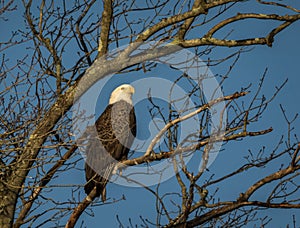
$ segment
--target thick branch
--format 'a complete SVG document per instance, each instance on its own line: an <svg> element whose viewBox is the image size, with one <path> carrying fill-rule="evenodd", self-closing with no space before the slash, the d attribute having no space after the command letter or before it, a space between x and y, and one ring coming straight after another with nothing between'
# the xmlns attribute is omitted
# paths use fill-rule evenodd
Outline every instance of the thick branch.
<svg viewBox="0 0 300 228"><path fill-rule="evenodd" d="M194 151L208 144L208 143L225 141L229 141L233 140L250 136L255 136L267 134L273 130L274 129L270 128L265 130L253 132L242 132L230 135L231 136L216 136L212 138L209 138L191 146L186 147L178 148L176 150L164 152L156 153L152 153L148 156L143 155L143 156L129 160L123 161L118 168L123 166L125 165L132 166L140 164L147 163L154 161L158 161L162 159L169 158L177 154L182 153Z"/></svg>
<svg viewBox="0 0 300 228"><path fill-rule="evenodd" d="M197 16L201 14L205 14L206 13L206 9L201 5L199 5L199 7L193 9L185 13L177 15L172 16L164 19L158 23L144 31L144 32L140 34L136 40L136 42L140 42L145 41L151 36L163 28L185 20L189 18L191 18Z"/></svg>
<svg viewBox="0 0 300 228"><path fill-rule="evenodd" d="M109 40L110 28L112 20L113 11L112 6L112 0L105 0L104 3L104 9L102 15L102 22L101 31L98 49L98 57L101 56L102 56L107 53L108 49Z"/></svg>
<svg viewBox="0 0 300 228"><path fill-rule="evenodd" d="M66 228L73 228L78 220L80 216L83 212L93 201L96 197L96 192L97 194L96 187L94 187L94 189L90 192L88 196L86 196L84 200L73 210L73 212L70 217L65 227Z"/></svg>
<svg viewBox="0 0 300 228"><path fill-rule="evenodd" d="M271 174L261 179L254 184L243 194L242 193L239 200L248 200L251 196L256 191L260 188L268 183L272 182L290 174L291 174L297 170L299 170L300 169L300 165L296 166L291 166L293 165L289 166L285 169L280 170L277 172Z"/></svg>
<svg viewBox="0 0 300 228"><path fill-rule="evenodd" d="M274 37L281 31L286 28L294 22L300 19L300 14L292 15L288 15L282 16L274 14L255 14L238 14L235 16L222 21L216 25L211 29L201 38L192 39L188 40L177 41L177 44L186 47L193 47L207 45L211 45L233 47L241 46L258 45L266 45L271 46L274 41ZM232 40L220 39L212 37L214 33L215 33L225 26L229 24L241 20L248 19L251 18L269 20L286 21L274 29L267 35L264 37L251 38L238 40Z"/></svg>
<svg viewBox="0 0 300 228"><path fill-rule="evenodd" d="M184 21L184 22L181 26L177 34L178 41L179 40L183 40L185 36L185 35L195 19L195 17L191 17L193 18L190 18ZM202 8L205 8L205 1L203 0L195 0L193 5L192 9L196 9L197 8L201 5Z"/></svg>
<svg viewBox="0 0 300 228"><path fill-rule="evenodd" d="M246 19L251 19L270 20L283 21L288 22L292 22L299 19L300 17L300 15L288 15L282 16L275 14L264 14L246 13L242 13L244 14L238 13L237 15L224 20L219 23L213 27L206 33L205 37L209 37L207 38L213 37L211 36L222 28L231 23Z"/></svg>

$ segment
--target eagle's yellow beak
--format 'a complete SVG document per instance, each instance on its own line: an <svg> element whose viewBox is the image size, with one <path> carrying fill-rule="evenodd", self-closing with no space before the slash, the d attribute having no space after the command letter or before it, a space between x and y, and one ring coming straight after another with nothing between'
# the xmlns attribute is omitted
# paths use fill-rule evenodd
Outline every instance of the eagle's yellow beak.
<svg viewBox="0 0 300 228"><path fill-rule="evenodd" d="M135 90L133 86L128 87L130 88L130 93L133 94L135 93Z"/></svg>

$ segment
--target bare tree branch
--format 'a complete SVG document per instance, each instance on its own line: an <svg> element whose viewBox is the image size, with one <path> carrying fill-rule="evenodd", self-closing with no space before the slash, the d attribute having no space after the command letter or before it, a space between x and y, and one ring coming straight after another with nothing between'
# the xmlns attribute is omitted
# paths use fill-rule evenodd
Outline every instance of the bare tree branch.
<svg viewBox="0 0 300 228"><path fill-rule="evenodd" d="M98 57L101 56L102 56L107 53L108 49L109 39L110 29L112 18L113 13L113 9L112 7L113 1L111 0L105 0L104 3L104 7L102 15L102 22L100 38L99 42L98 53Z"/></svg>

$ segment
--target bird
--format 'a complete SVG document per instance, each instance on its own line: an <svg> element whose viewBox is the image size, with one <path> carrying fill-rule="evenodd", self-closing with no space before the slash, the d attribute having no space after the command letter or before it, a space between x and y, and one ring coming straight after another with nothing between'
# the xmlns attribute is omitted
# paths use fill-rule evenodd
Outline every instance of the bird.
<svg viewBox="0 0 300 228"><path fill-rule="evenodd" d="M102 201L106 202L106 186L117 164L122 161L127 160L128 153L136 135L136 116L132 101L132 97L135 91L134 87L128 84L123 84L114 89L110 96L109 103L105 110L95 122L95 132L89 137L86 149L85 175L87 182L84 187L85 193L88 195L96 186L96 197L101 197Z"/></svg>

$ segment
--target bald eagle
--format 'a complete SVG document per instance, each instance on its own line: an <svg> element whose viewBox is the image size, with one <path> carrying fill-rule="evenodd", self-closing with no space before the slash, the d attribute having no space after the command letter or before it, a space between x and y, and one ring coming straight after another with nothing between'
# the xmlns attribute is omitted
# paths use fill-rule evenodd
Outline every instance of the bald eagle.
<svg viewBox="0 0 300 228"><path fill-rule="evenodd" d="M85 171L87 183L86 183L84 188L87 195L96 187L96 196L101 196L103 203L106 199L106 185L113 171L116 164L120 161L126 160L127 156L136 134L136 119L134 109L132 102L132 96L135 88L127 84L123 84L115 89L111 94L108 105L105 110L95 123L95 127L96 131L94 137L90 137L86 152L86 156Z"/></svg>

